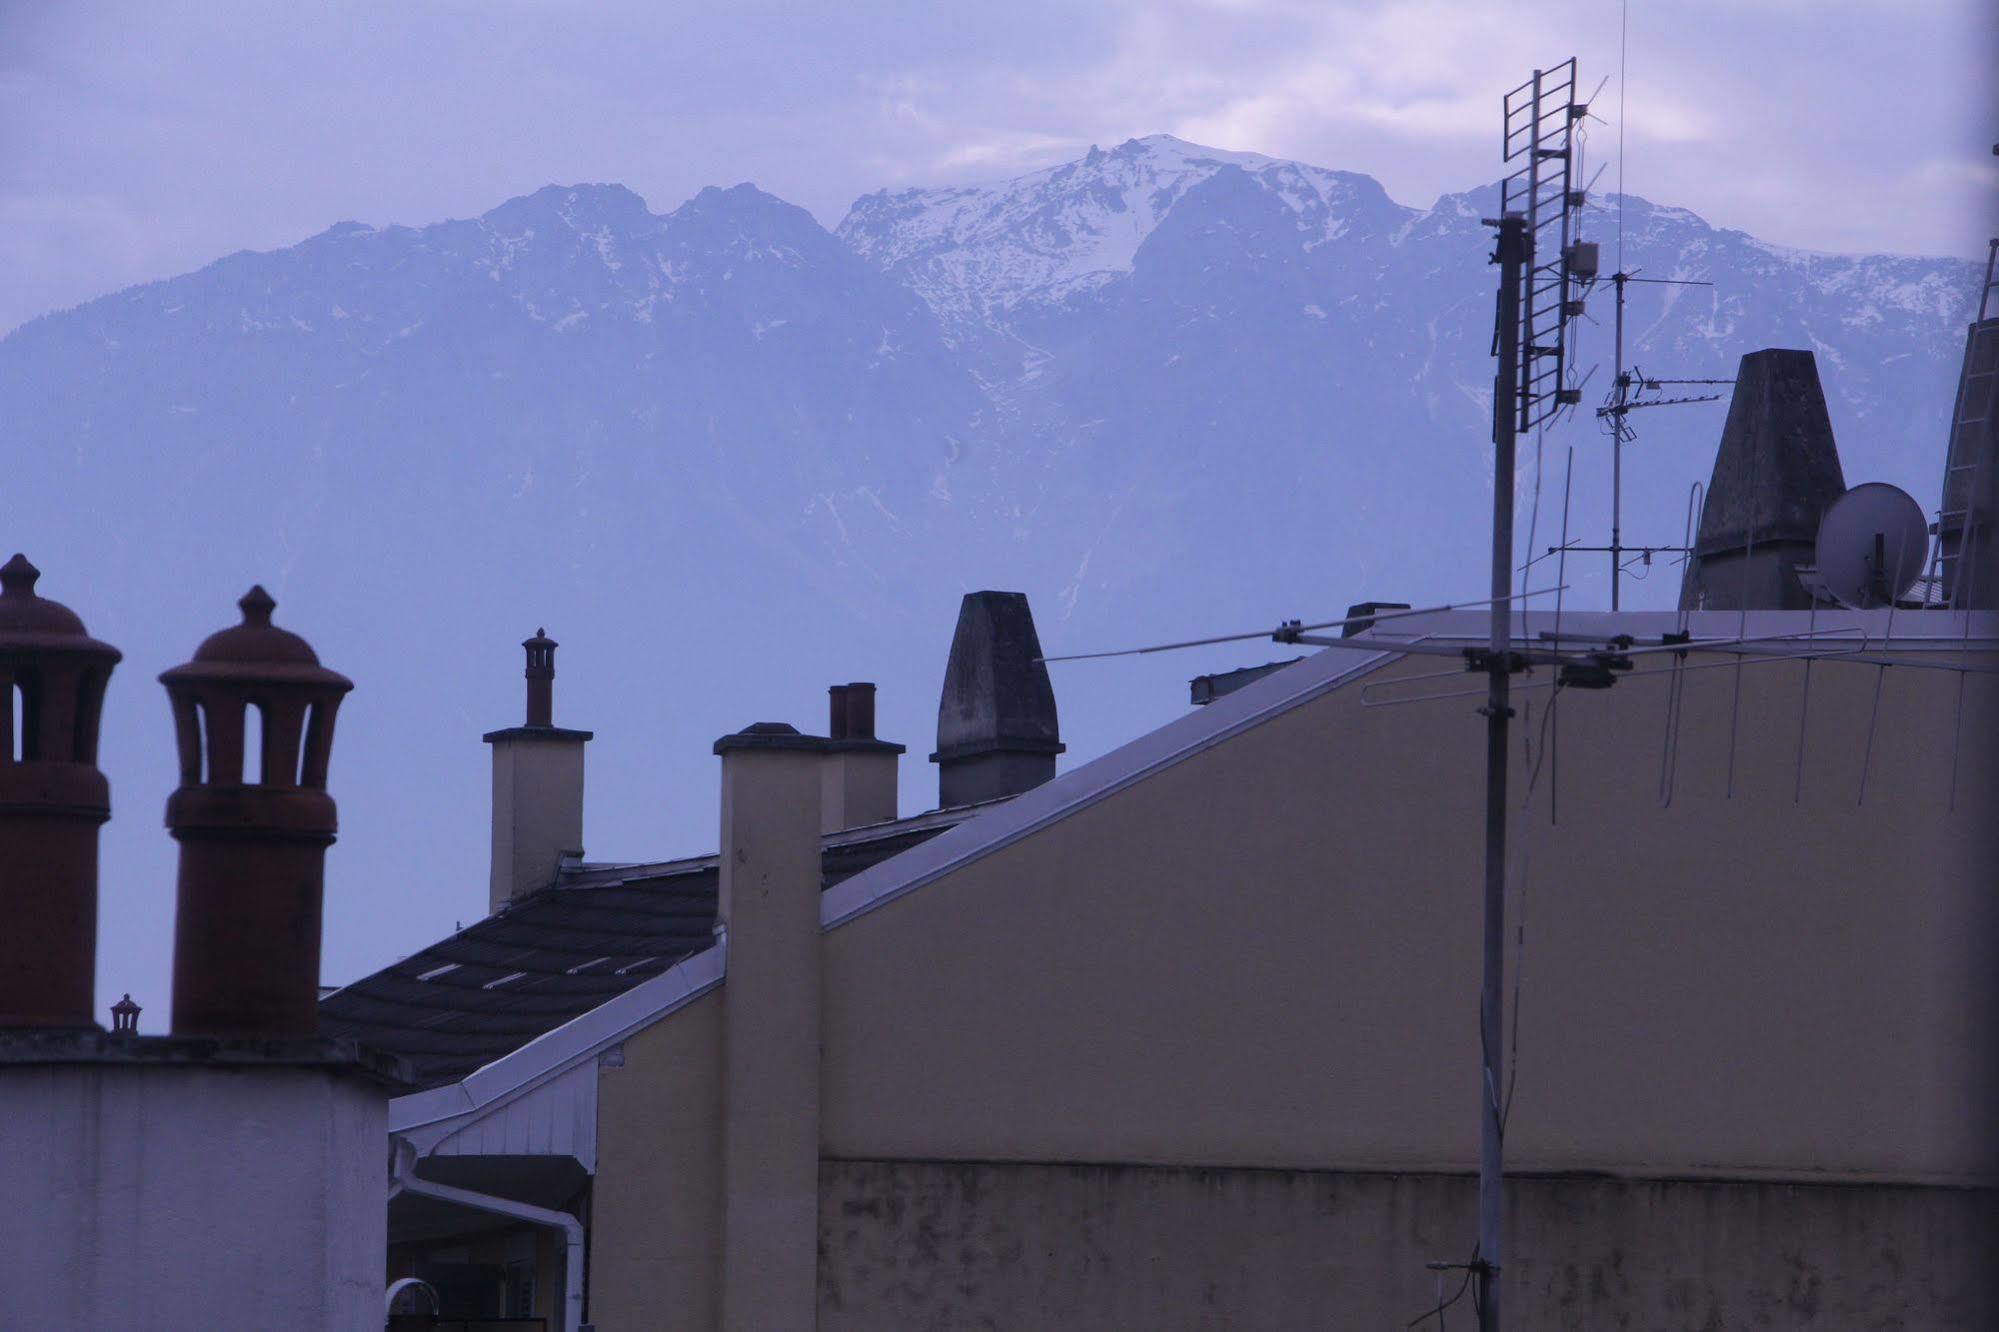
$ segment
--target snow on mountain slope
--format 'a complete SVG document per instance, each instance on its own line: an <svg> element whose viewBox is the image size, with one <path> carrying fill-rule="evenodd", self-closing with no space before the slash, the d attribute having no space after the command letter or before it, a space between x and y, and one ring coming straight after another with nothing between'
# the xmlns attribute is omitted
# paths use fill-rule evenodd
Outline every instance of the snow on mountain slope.
<svg viewBox="0 0 1999 1332"><path fill-rule="evenodd" d="M712 842L711 737L755 717L811 722L821 680L871 678L882 684L883 734L921 744L959 593L985 585L1029 592L1050 651L1121 646L1333 612L1364 597L1428 602L1478 594L1490 495L1491 190L1404 208L1367 177L1153 136L991 187L869 195L832 236L804 211L749 186L707 190L664 215L618 185L551 186L471 218L418 227L342 224L282 251L244 254L33 321L0 339L0 506L10 542L132 660L173 661L250 580L263 580L332 662L363 682L342 713L342 841L329 890L328 965L337 978L387 961L391 918L430 938L485 901L481 730L519 714L518 640L539 622L564 639L562 716L602 728L592 753L592 856L642 858ZM1627 266L1715 285L1632 289L1629 354L1653 375L1725 375L1759 346L1815 350L1849 479L1890 479L1932 502L1976 269L1961 260L1795 253L1635 197L1625 202ZM1579 414L1523 448L1521 545L1606 536L1608 453L1588 411L1608 382L1608 284L1591 295L1577 364L1600 367ZM1677 543L1690 483L1708 473L1724 409L1719 403L1648 412L1624 457L1626 541ZM1058 679L1071 758L1083 759L1182 707L1172 660L1142 688L1131 662ZM105 728L130 811L164 800L176 763L156 699L121 673ZM166 929L172 852L144 818L120 817L106 836L106 911ZM1626 605L1672 604L1674 569L1633 566ZM1603 601L1601 564L1575 560L1571 605ZM1574 453L1573 522L1559 514L1567 452ZM1254 644L1188 671L1263 660Z"/></svg>
<svg viewBox="0 0 1999 1332"><path fill-rule="evenodd" d="M947 323L1004 322L1009 311L1022 304L1055 302L1130 272L1138 250L1179 200L1218 172L1231 167L1246 172L1285 203L1307 249L1338 240L1353 227L1397 226L1415 211L1395 206L1372 178L1246 153L1208 149L1163 134L1129 141L1108 152L1093 147L1083 159L990 186L874 193L857 200L835 233L858 253L917 291Z"/></svg>

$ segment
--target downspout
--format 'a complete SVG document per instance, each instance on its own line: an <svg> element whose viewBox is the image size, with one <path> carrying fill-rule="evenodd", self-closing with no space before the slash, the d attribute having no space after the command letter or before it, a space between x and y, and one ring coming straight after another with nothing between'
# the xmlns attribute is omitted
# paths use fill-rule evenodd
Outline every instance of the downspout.
<svg viewBox="0 0 1999 1332"><path fill-rule="evenodd" d="M390 1185L390 1196L405 1192L561 1231L567 1252L563 1278L561 1332L579 1332L583 1314L584 1224L571 1214L422 1179L415 1174L416 1152L406 1141L398 1141L395 1153L395 1166Z"/></svg>

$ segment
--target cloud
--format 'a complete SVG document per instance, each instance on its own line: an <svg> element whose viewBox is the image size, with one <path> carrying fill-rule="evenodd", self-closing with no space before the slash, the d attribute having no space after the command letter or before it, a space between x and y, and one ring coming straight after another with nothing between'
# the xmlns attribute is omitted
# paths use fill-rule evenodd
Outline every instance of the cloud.
<svg viewBox="0 0 1999 1332"><path fill-rule="evenodd" d="M860 0L821 8L764 0L663 6L631 0L559 4L417 0L394 6L255 6L161 0L141 7L0 6L0 191L9 233L0 243L0 330L46 309L246 249L288 244L343 218L415 223L475 213L554 180L616 179L666 209L708 184L749 179L835 222L855 195L884 186L970 183L1043 166L1088 146L1155 132L1369 173L1409 204L1497 176L1498 96L1535 66L1579 54L1585 91L1618 68L1617 8L1597 0L1017 0L1005 7ZM1630 188L1788 245L1943 252L1981 250L1995 193L1988 172L1995 49L1980 28L1983 0L1934 0L1920 23L1884 0L1687 0L1632 8L1626 142ZM1589 127L1592 159L1613 161L1615 123ZM1611 82L1597 110L1614 123L1618 88Z"/></svg>

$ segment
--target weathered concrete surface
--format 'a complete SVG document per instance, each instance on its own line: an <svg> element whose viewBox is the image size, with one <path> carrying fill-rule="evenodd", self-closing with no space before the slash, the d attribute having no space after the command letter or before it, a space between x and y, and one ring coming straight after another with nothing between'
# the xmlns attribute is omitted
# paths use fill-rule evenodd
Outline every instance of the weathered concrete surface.
<svg viewBox="0 0 1999 1332"><path fill-rule="evenodd" d="M938 711L937 750L930 758L939 765L940 807L963 805L1019 794L1054 777L1055 756L1063 751L1054 696L1026 595L1015 592L982 591L965 595L949 655Z"/></svg>
<svg viewBox="0 0 1999 1332"><path fill-rule="evenodd" d="M386 1231L386 1089L351 1070L256 1060L193 1062L169 1057L173 1042L147 1042L157 1057L0 1065L0 1185L8 1201L0 1210L0 1323L11 1329L118 1329L273 1328L341 1332L381 1327Z"/></svg>
<svg viewBox="0 0 1999 1332"><path fill-rule="evenodd" d="M1766 349L1743 356L1702 510L1696 549L1683 578L1681 606L1688 609L1809 608L1812 598L1797 578L1792 566L1812 560L1819 521L1826 507L1845 490L1843 474L1813 353L1800 350Z"/></svg>
<svg viewBox="0 0 1999 1332"><path fill-rule="evenodd" d="M1439 1300L1430 1260L1465 1261L1474 1231L1475 1182L1470 1176L1088 1166L826 1161L821 1170L819 1329L1246 1329L1403 1327ZM1574 1177L1513 1180L1509 1223L1514 1241L1506 1308L1513 1326L1539 1329L1988 1328L1995 1192L1888 1186L1637 1181ZM1459 1301L1449 1318L1471 1323L1469 1300ZM1448 1273L1442 1292L1455 1291L1462 1275Z"/></svg>

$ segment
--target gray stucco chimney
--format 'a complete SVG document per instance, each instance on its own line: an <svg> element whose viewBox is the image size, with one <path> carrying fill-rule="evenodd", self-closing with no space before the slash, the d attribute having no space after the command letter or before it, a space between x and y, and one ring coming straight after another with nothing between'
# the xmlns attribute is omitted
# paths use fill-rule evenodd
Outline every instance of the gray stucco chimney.
<svg viewBox="0 0 1999 1332"><path fill-rule="evenodd" d="M938 712L937 750L930 759L939 765L939 807L949 808L1018 794L1053 778L1056 755L1062 752L1054 696L1025 593L982 591L964 596L949 656Z"/></svg>
<svg viewBox="0 0 1999 1332"><path fill-rule="evenodd" d="M1741 360L1692 555L1681 588L1682 609L1806 609L1812 595L1798 578L1796 565L1812 563L1818 527L1825 508L1846 489L1813 353L1804 350L1766 349L1745 355Z"/></svg>

